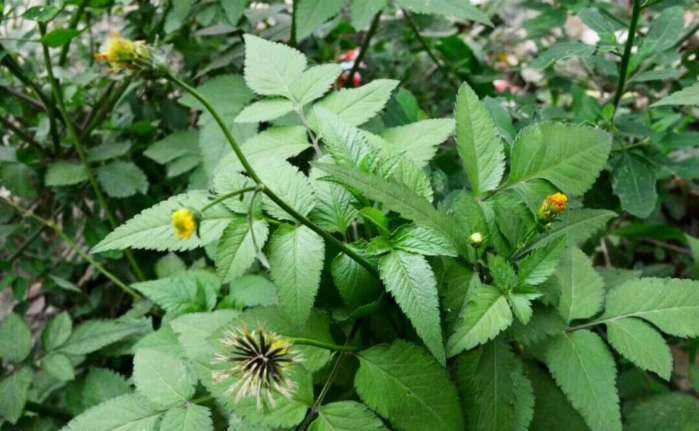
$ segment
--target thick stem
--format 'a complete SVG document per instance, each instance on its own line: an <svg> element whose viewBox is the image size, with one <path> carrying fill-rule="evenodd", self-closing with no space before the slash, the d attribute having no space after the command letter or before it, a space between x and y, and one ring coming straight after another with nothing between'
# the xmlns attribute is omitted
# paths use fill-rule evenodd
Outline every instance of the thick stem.
<svg viewBox="0 0 699 431"><path fill-rule="evenodd" d="M625 89L632 49L634 44L635 35L641 8L640 0L633 0L632 18L629 25L628 34L619 70L619 77L616 92L613 99L613 106L612 121L617 111L620 101Z"/></svg>
<svg viewBox="0 0 699 431"><path fill-rule="evenodd" d="M363 39L357 58L356 58L348 76L349 76L350 83L354 75L358 70L369 48L371 39L377 31L381 15L383 10L377 12L373 19L369 28Z"/></svg>
<svg viewBox="0 0 699 431"><path fill-rule="evenodd" d="M267 187L250 164L237 142L219 114L206 98L194 88L189 85L168 72L164 77L189 93L202 104L205 108L212 116L224 134L230 146L248 175L258 186L261 191L275 203L300 223L306 226L322 237L326 240L336 245L340 250L358 263L374 276L378 279L379 275L378 270L368 261L343 242L311 221L303 215L299 213L271 190Z"/></svg>
<svg viewBox="0 0 699 431"><path fill-rule="evenodd" d="M44 58L53 96L56 102L57 108L65 123L69 136L84 167L89 182L102 209L104 209L112 228L115 228L118 224L115 216L111 209L108 205L95 176L90 166L79 134L75 125L68 115L62 93L54 74L49 51L47 45L42 44ZM145 279L144 275L130 250L126 250L125 255L136 276L141 280ZM40 23L39 28L43 38L45 34L46 26Z"/></svg>
<svg viewBox="0 0 699 431"><path fill-rule="evenodd" d="M297 14L298 4L300 0L293 0L292 9L292 18L290 34L289 45L293 47L297 46L297 30L296 32L297 24Z"/></svg>

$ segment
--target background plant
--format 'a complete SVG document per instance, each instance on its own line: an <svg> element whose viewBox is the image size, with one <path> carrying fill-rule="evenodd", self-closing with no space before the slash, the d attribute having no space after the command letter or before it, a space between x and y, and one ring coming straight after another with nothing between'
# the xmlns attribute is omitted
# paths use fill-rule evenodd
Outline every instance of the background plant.
<svg viewBox="0 0 699 431"><path fill-rule="evenodd" d="M696 184L696 6L690 2L487 2L477 8L461 1L302 1L294 2L71 2L55 5L3 5L2 74L3 144L0 148L4 302L10 310L0 326L0 354L4 362L0 409L6 429L456 429L692 429L698 414L693 383L699 302L694 251ZM294 365L275 370L287 384L238 400L230 390L242 376L226 345L239 345L245 333L266 336ZM147 51L128 51L116 68L94 62L110 30L148 45ZM176 211L196 222L178 235L172 224ZM254 349L271 355L261 341Z"/></svg>

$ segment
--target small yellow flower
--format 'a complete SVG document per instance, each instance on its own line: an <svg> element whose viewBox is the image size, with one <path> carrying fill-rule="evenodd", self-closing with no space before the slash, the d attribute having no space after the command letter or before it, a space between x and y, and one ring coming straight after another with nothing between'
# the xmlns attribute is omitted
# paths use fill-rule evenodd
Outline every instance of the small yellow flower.
<svg viewBox="0 0 699 431"><path fill-rule="evenodd" d="M558 192L546 197L539 208L538 215L540 220L549 221L566 211L568 203L568 197L562 193Z"/></svg>
<svg viewBox="0 0 699 431"><path fill-rule="evenodd" d="M148 46L142 41L134 41L124 38L119 33L113 33L106 41L102 52L95 55L96 60L108 63L112 68L116 72L126 69L137 69L145 66L151 61L151 52Z"/></svg>
<svg viewBox="0 0 699 431"><path fill-rule="evenodd" d="M192 237L192 235L196 233L198 225L197 216L189 209L183 208L174 212L171 217L172 225L176 236L182 240L186 240Z"/></svg>
<svg viewBox="0 0 699 431"><path fill-rule="evenodd" d="M470 241L472 245L477 246L481 244L483 242L484 238L483 234L480 232L473 232L469 237L469 241Z"/></svg>

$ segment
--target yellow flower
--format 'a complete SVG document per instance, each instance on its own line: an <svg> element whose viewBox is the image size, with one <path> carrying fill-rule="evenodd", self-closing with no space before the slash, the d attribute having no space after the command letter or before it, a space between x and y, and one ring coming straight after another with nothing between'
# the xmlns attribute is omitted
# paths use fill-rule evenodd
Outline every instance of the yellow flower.
<svg viewBox="0 0 699 431"><path fill-rule="evenodd" d="M558 192L546 197L539 208L538 215L540 220L549 221L561 214L567 209L568 201L568 197L562 193Z"/></svg>
<svg viewBox="0 0 699 431"><path fill-rule="evenodd" d="M172 224L175 234L179 239L186 240L192 237L193 234L197 231L198 223L196 215L190 210L185 207L174 212L171 217Z"/></svg>
<svg viewBox="0 0 699 431"><path fill-rule="evenodd" d="M119 71L125 69L135 69L143 67L149 63L151 59L151 53L149 48L143 41L134 41L124 38L119 33L113 33L106 41L102 51L95 56L96 60L108 63L114 71Z"/></svg>

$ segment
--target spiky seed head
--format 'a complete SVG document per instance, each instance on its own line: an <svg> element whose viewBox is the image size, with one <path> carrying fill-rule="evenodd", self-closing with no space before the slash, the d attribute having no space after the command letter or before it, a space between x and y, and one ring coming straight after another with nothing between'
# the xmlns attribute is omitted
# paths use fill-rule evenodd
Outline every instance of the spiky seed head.
<svg viewBox="0 0 699 431"><path fill-rule="evenodd" d="M233 402L237 403L244 398L251 397L256 399L257 408L261 409L266 404L275 405L274 395L279 394L289 399L297 391L297 384L291 378L289 374L292 367L301 361L301 357L294 351L291 341L272 332L262 329L250 330L244 327L227 330L219 341L220 350L214 356L214 363L225 365L222 369L214 372L213 377L217 384L229 384L226 393L233 397Z"/></svg>

